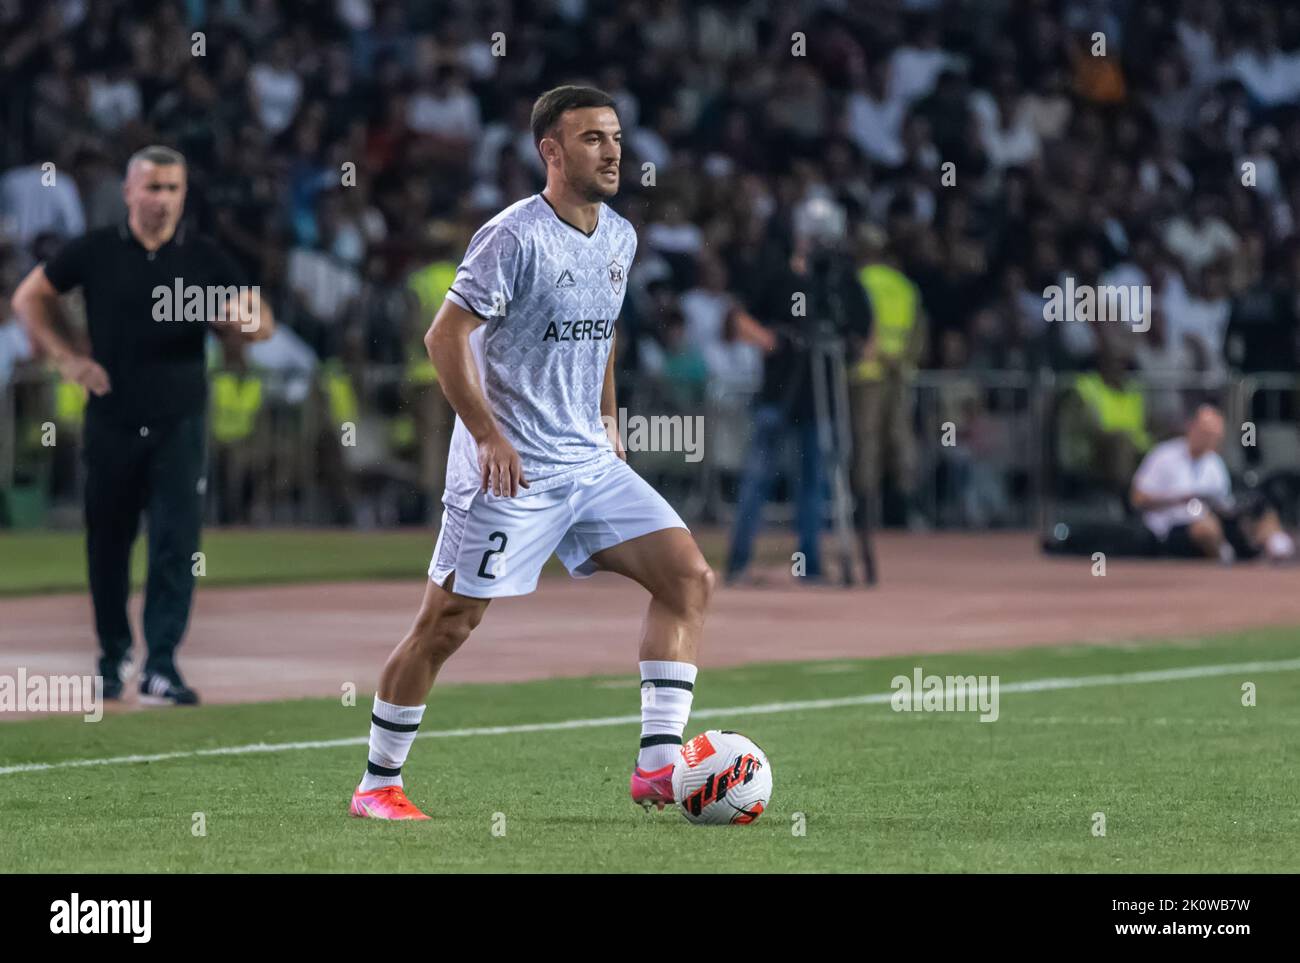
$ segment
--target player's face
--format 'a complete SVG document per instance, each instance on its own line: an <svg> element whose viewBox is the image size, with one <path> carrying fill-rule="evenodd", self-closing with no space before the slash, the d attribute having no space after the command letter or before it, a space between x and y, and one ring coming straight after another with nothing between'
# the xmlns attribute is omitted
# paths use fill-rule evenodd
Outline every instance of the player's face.
<svg viewBox="0 0 1300 963"><path fill-rule="evenodd" d="M617 115L611 107L573 109L561 117L559 135L561 171L569 188L592 203L614 196L618 191L621 156L621 129Z"/></svg>
<svg viewBox="0 0 1300 963"><path fill-rule="evenodd" d="M187 184L185 167L180 164L158 165L148 162L138 162L129 170L124 191L126 204L134 220L150 232L166 233L173 230L181 215L184 205Z"/></svg>

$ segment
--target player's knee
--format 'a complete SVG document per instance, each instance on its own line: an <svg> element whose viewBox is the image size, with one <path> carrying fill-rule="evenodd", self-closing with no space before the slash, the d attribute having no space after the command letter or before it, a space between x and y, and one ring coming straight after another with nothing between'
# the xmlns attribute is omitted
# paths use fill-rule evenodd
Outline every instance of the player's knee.
<svg viewBox="0 0 1300 963"><path fill-rule="evenodd" d="M701 557L684 565L675 573L668 588L666 601L676 612L685 617L697 617L703 614L712 596L716 580L715 573L705 560Z"/></svg>
<svg viewBox="0 0 1300 963"><path fill-rule="evenodd" d="M691 577L694 585L698 603L701 612L706 608L712 598L716 581L716 576L710 565L701 558L693 570Z"/></svg>
<svg viewBox="0 0 1300 963"><path fill-rule="evenodd" d="M467 639L471 632L481 622L482 612L477 608L461 607L453 605L418 620L412 632L413 640L420 653L436 664L440 664L450 657Z"/></svg>

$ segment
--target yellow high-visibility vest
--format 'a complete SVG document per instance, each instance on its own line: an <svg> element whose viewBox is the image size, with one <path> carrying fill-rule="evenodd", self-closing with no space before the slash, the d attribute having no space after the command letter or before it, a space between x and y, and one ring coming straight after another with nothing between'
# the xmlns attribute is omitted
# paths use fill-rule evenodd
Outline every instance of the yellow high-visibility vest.
<svg viewBox="0 0 1300 963"><path fill-rule="evenodd" d="M413 447L417 440L417 432L414 418L408 413L400 413L393 417L389 424L389 441L397 450L404 450Z"/></svg>
<svg viewBox="0 0 1300 963"><path fill-rule="evenodd" d="M408 277L407 286L416 296L420 305L422 317L430 323L454 281L457 265L450 261L435 261L415 271ZM408 360L405 377L410 384L425 385L437 382L436 370L428 358L422 340L424 334L421 330L421 341L407 345Z"/></svg>
<svg viewBox="0 0 1300 963"><path fill-rule="evenodd" d="M84 414L87 402L87 390L82 386L74 382L61 381L56 385L55 396L55 419L56 423L72 426L80 426L84 420Z"/></svg>
<svg viewBox="0 0 1300 963"><path fill-rule="evenodd" d="M408 346L408 358L404 373L405 382L412 385L427 385L437 383L438 379L436 369L428 357L426 349L422 339L418 345L412 344Z"/></svg>
<svg viewBox="0 0 1300 963"><path fill-rule="evenodd" d="M223 371L212 375L211 413L213 438L220 443L231 443L246 439L252 434L262 401L262 385L260 377L250 374L241 376L233 372Z"/></svg>
<svg viewBox="0 0 1300 963"><path fill-rule="evenodd" d="M898 358L904 353L918 314L919 296L916 285L898 270L886 264L869 264L859 271L858 278L868 295L872 307L874 335L878 357L883 358ZM854 380L880 380L883 375L883 368L879 360L861 361L854 368Z"/></svg>
<svg viewBox="0 0 1300 963"><path fill-rule="evenodd" d="M1144 397L1140 389L1130 383L1120 388L1113 388L1107 384L1099 373L1094 372L1081 375L1075 380L1075 391L1084 402L1096 415L1099 423L1104 431L1126 434L1141 451L1151 447L1151 440L1145 428L1145 406Z"/></svg>
<svg viewBox="0 0 1300 963"><path fill-rule="evenodd" d="M323 366L321 374L321 383L328 401L330 414L334 424L340 425L346 422L356 423L359 407L356 394L350 378L336 361L330 361Z"/></svg>
<svg viewBox="0 0 1300 963"><path fill-rule="evenodd" d="M454 281L457 268L456 263L449 261L435 261L411 273L407 280L407 286L417 297L420 303L422 315L430 321L441 304Z"/></svg>

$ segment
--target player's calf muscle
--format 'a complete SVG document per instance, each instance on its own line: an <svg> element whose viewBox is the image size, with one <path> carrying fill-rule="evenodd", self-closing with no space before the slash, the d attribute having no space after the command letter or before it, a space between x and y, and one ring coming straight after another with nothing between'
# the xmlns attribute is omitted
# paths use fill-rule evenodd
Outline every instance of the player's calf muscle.
<svg viewBox="0 0 1300 963"><path fill-rule="evenodd" d="M478 623L480 617L466 614L443 615L425 623L418 621L390 656L380 677L379 698L397 705L416 705L424 702L442 666L461 646Z"/></svg>
<svg viewBox="0 0 1300 963"><path fill-rule="evenodd" d="M715 580L712 570L701 556L696 564L685 564L668 573L652 590L640 648L640 659L677 661L695 663L698 646Z"/></svg>
<svg viewBox="0 0 1300 963"><path fill-rule="evenodd" d="M481 621L489 600L473 599L454 594L430 581L419 613L403 643L438 667L459 648ZM447 584L452 586L453 573Z"/></svg>

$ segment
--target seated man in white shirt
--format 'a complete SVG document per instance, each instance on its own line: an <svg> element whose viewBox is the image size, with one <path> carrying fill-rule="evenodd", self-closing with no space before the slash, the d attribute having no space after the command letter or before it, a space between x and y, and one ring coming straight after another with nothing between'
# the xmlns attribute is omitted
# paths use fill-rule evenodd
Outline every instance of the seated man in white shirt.
<svg viewBox="0 0 1300 963"><path fill-rule="evenodd" d="M1224 438L1224 418L1216 406L1202 404L1188 423L1185 434L1155 446L1148 452L1134 475L1130 497L1133 507L1143 512L1143 522L1155 537L1161 554L1183 557L1208 557L1230 562L1238 558L1251 558L1263 553L1275 561L1292 558L1295 543L1283 530L1276 511L1262 503L1253 511L1243 510L1233 499L1229 473L1217 450Z"/></svg>

